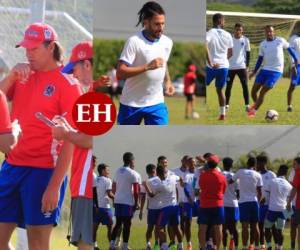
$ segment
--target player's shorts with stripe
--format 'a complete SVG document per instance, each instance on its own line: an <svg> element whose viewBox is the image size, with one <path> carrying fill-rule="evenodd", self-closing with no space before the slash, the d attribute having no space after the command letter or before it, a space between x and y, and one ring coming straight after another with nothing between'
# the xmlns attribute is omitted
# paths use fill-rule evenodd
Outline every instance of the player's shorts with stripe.
<svg viewBox="0 0 300 250"><path fill-rule="evenodd" d="M283 75L281 74L283 73L274 71L266 70L262 69L258 74L256 77L255 82L255 84L262 84L270 88L272 88L280 78Z"/></svg>
<svg viewBox="0 0 300 250"><path fill-rule="evenodd" d="M114 204L115 212L115 216L118 217L133 217L134 213L134 207L126 204Z"/></svg>
<svg viewBox="0 0 300 250"><path fill-rule="evenodd" d="M145 125L167 125L168 123L168 111L167 107L165 103L161 103L156 105L145 107L133 107L121 104L120 105L118 116L118 124L121 125L139 125L144 120Z"/></svg>
<svg viewBox="0 0 300 250"><path fill-rule="evenodd" d="M72 233L70 242L74 245L77 246L80 241L84 242L84 243L92 246L93 244L93 225L93 199L89 198L81 197L75 197L77 198L72 198L71 203L71 209L72 229Z"/></svg>
<svg viewBox="0 0 300 250"><path fill-rule="evenodd" d="M258 222L259 220L259 207L258 202L254 201L252 202L247 202L239 203L240 221L243 222Z"/></svg>
<svg viewBox="0 0 300 250"><path fill-rule="evenodd" d="M268 211L268 205L259 205L259 221L260 223L264 222L265 219Z"/></svg>
<svg viewBox="0 0 300 250"><path fill-rule="evenodd" d="M236 222L239 220L239 208L237 207L224 207L225 221L225 223Z"/></svg>
<svg viewBox="0 0 300 250"><path fill-rule="evenodd" d="M161 209L157 223L157 225L161 226L172 225L170 226L179 225L180 218L180 214L179 206L175 205L177 206L168 206Z"/></svg>
<svg viewBox="0 0 300 250"><path fill-rule="evenodd" d="M213 225L217 225L224 224L224 208L223 206L221 207L204 208L200 207L199 209L199 213L197 223L200 224Z"/></svg>
<svg viewBox="0 0 300 250"><path fill-rule="evenodd" d="M228 68L219 68L215 69L208 67L206 67L206 85L209 86L211 82L215 79L215 86L218 88L222 88L226 85L228 73Z"/></svg>
<svg viewBox="0 0 300 250"><path fill-rule="evenodd" d="M58 207L51 212L43 213L41 210L42 202L42 198L45 191L52 176L54 169L50 169L22 166L15 166L10 164L6 161L4 161L0 170L0 222L9 223L16 223L20 226L24 227L26 225L56 225L59 221L62 205L67 184L67 178L65 178L60 190Z"/></svg>
<svg viewBox="0 0 300 250"><path fill-rule="evenodd" d="M101 223L103 225L112 225L113 223L113 213L111 208L97 208L96 211L96 213L94 213L94 223L98 224Z"/></svg>
<svg viewBox="0 0 300 250"><path fill-rule="evenodd" d="M297 73L295 76L294 72L292 72L291 77L291 84L296 87L297 86L299 86L300 84L300 66L298 63L297 68Z"/></svg>
<svg viewBox="0 0 300 250"><path fill-rule="evenodd" d="M150 225L156 225L158 221L161 209L148 209L147 218L147 224Z"/></svg>
<svg viewBox="0 0 300 250"><path fill-rule="evenodd" d="M283 229L285 224L286 218L284 216L283 212L274 211L268 210L266 216L264 224L265 229L266 228L273 228L271 227L275 224L276 229Z"/></svg>

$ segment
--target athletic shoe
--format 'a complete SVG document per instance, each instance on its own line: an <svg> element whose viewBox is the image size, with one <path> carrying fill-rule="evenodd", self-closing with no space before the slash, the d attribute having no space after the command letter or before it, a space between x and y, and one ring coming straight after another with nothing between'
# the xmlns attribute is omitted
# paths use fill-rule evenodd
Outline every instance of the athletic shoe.
<svg viewBox="0 0 300 250"><path fill-rule="evenodd" d="M174 244L173 244L169 246L169 250L177 250L177 246Z"/></svg>
<svg viewBox="0 0 300 250"><path fill-rule="evenodd" d="M260 250L266 250L266 247L265 246L261 246Z"/></svg>
<svg viewBox="0 0 300 250"><path fill-rule="evenodd" d="M225 120L225 115L222 114L220 115L218 120L223 121Z"/></svg>
<svg viewBox="0 0 300 250"><path fill-rule="evenodd" d="M254 248L251 244L248 249L249 250L254 250Z"/></svg>
<svg viewBox="0 0 300 250"><path fill-rule="evenodd" d="M254 118L256 114L257 113L253 110L255 109L249 109L248 114L249 119L250 118Z"/></svg>
<svg viewBox="0 0 300 250"><path fill-rule="evenodd" d="M245 107L245 111L248 112L249 112L250 108L250 106L248 105Z"/></svg>
<svg viewBox="0 0 300 250"><path fill-rule="evenodd" d="M288 107L287 110L287 112L292 112L293 110L293 108L292 107Z"/></svg>
<svg viewBox="0 0 300 250"><path fill-rule="evenodd" d="M152 249L150 245L147 245L146 248L146 250L152 250Z"/></svg>
<svg viewBox="0 0 300 250"><path fill-rule="evenodd" d="M229 109L229 105L227 105L225 107L227 111Z"/></svg>
<svg viewBox="0 0 300 250"><path fill-rule="evenodd" d="M190 244L188 244L186 250L192 250L192 245Z"/></svg>

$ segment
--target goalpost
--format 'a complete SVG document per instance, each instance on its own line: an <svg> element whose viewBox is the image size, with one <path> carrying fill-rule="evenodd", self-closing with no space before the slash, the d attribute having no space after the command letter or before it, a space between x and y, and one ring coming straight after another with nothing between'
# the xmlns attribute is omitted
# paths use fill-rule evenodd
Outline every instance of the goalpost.
<svg viewBox="0 0 300 250"><path fill-rule="evenodd" d="M216 11L206 11L207 30L212 27L212 16L216 13L222 13L225 17L225 25L224 29L231 33L233 33L235 23L240 23L244 25L244 34L249 38L251 45L252 52L251 53L250 68L254 67L257 57L259 44L265 39L264 27L267 25L271 25L275 28L276 35L280 36L288 40L290 36L294 33L294 30L296 23L300 22L300 15L294 15L272 14L260 13L238 12ZM284 74L285 76L289 75L290 69L290 60L286 52L285 61L285 69Z"/></svg>

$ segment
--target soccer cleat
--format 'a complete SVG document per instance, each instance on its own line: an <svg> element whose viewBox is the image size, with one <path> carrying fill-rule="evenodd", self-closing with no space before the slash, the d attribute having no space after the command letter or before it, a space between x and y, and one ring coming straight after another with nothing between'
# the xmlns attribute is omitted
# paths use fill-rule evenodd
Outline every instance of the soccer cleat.
<svg viewBox="0 0 300 250"><path fill-rule="evenodd" d="M251 244L248 249L249 250L254 250L254 248Z"/></svg>
<svg viewBox="0 0 300 250"><path fill-rule="evenodd" d="M234 240L232 237L229 244L229 250L234 250L235 244Z"/></svg>
<svg viewBox="0 0 300 250"><path fill-rule="evenodd" d="M150 245L147 245L146 248L146 250L152 250L152 249Z"/></svg>
<svg viewBox="0 0 300 250"><path fill-rule="evenodd" d="M177 250L177 246L174 244L173 244L169 246L169 250Z"/></svg>
<svg viewBox="0 0 300 250"><path fill-rule="evenodd" d="M227 105L225 107L227 111L229 109L229 105Z"/></svg>
<svg viewBox="0 0 300 250"><path fill-rule="evenodd" d="M293 108L292 107L288 107L287 110L287 112L292 112L293 110Z"/></svg>
<svg viewBox="0 0 300 250"><path fill-rule="evenodd" d="M223 121L225 120L225 116L226 115L222 114L220 115L218 120Z"/></svg>
<svg viewBox="0 0 300 250"><path fill-rule="evenodd" d="M186 250L192 250L192 245L190 244L188 244Z"/></svg>
<svg viewBox="0 0 300 250"><path fill-rule="evenodd" d="M155 244L153 248L153 250L160 250L160 246L157 244Z"/></svg>
<svg viewBox="0 0 300 250"><path fill-rule="evenodd" d="M254 118L256 114L257 113L253 110L255 109L250 109L248 112L248 117L250 118Z"/></svg>
<svg viewBox="0 0 300 250"><path fill-rule="evenodd" d="M248 104L245 109L246 112L249 112L250 110L250 106Z"/></svg>

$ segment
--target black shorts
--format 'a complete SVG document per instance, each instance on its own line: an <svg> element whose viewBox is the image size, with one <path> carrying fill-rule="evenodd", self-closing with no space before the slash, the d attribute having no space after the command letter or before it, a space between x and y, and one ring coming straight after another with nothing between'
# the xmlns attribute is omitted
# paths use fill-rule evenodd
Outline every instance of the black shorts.
<svg viewBox="0 0 300 250"><path fill-rule="evenodd" d="M300 210L298 209L297 208L294 212L294 216L293 223L296 225L300 225Z"/></svg>
<svg viewBox="0 0 300 250"><path fill-rule="evenodd" d="M186 100L189 101L193 101L193 98L194 94L186 93L185 92Z"/></svg>

